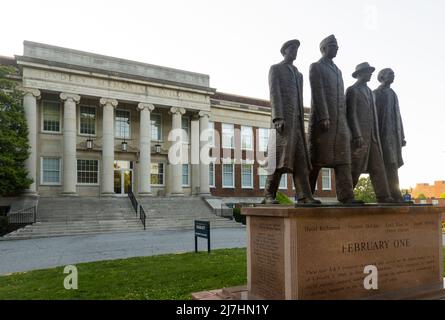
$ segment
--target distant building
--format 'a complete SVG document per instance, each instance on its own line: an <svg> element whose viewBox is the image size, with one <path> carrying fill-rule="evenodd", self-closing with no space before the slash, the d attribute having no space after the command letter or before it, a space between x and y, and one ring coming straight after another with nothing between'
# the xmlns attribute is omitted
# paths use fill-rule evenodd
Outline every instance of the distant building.
<svg viewBox="0 0 445 320"><path fill-rule="evenodd" d="M443 181L435 181L433 186L427 183L418 183L412 192L412 197L415 199L419 197L419 195L423 194L426 198L435 198L437 199L441 197L441 195L445 193L445 181L441 180Z"/></svg>

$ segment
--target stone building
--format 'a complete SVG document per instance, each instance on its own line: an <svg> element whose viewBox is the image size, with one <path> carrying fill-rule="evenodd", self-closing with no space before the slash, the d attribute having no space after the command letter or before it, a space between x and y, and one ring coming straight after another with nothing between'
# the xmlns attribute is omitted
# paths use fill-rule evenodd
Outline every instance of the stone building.
<svg viewBox="0 0 445 320"><path fill-rule="evenodd" d="M216 197L230 198L235 202L262 197L265 180L265 171L260 164L265 157L270 124L270 105L268 101L218 92L210 86L208 75L163 67L33 42L25 41L23 55L14 57L19 68L24 92L24 107L29 128L30 156L26 164L34 182L26 192L42 196L115 196L126 195L130 189L138 196L212 195ZM317 185L317 197L335 198L335 186L332 169L323 169ZM280 189L289 196L293 196L292 177L288 175L283 177ZM173 151L181 161L173 163L169 157L174 145L181 146ZM208 163L198 155L208 154L209 147L212 161ZM212 132L208 139L199 139L204 132ZM180 136L171 138L172 132L181 132ZM3 63L12 62L3 58Z"/></svg>
<svg viewBox="0 0 445 320"><path fill-rule="evenodd" d="M412 190L412 194L413 198L417 198L422 194L427 198L439 198L442 196L441 195L445 194L445 181L435 181L433 185L431 185L427 183L417 183L415 188Z"/></svg>

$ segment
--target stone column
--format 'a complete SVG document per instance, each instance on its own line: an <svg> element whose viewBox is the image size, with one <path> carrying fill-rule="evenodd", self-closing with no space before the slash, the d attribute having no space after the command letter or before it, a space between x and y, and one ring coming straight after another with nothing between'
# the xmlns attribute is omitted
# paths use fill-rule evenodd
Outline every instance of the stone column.
<svg viewBox="0 0 445 320"><path fill-rule="evenodd" d="M199 130L199 118L197 113L191 118L191 126L190 149L191 159L190 164L190 168L192 195L196 195L199 194L200 175L199 170L199 158L200 148L199 135L200 137Z"/></svg>
<svg viewBox="0 0 445 320"><path fill-rule="evenodd" d="M76 138L77 134L76 125L76 104L80 102L80 96L75 94L65 93L61 93L60 97L62 101L64 101L63 133L63 166L62 164L63 172L63 188L62 195L77 195L76 191L77 175L76 152Z"/></svg>
<svg viewBox="0 0 445 320"><path fill-rule="evenodd" d="M25 115L28 127L28 140L30 147L30 154L28 158L25 162L25 165L28 172L28 178L33 179L33 183L24 192L32 195L37 193L37 187L36 189L37 181L37 138L37 101L40 97L40 92L38 89L26 88L21 88L24 93L24 107Z"/></svg>
<svg viewBox="0 0 445 320"><path fill-rule="evenodd" d="M139 160L139 175L138 179L140 188L139 189L139 196L147 196L151 195L151 183L150 179L151 167L151 127L150 112L154 110L154 105L145 103L139 103L137 109L140 110L140 138L139 136L140 143L139 147L140 151Z"/></svg>
<svg viewBox="0 0 445 320"><path fill-rule="evenodd" d="M179 196L183 195L182 180L182 155L183 157L181 133L182 125L182 116L185 112L185 108L172 107L170 110L170 114L172 114L172 130L169 135L170 141L172 141L172 146L169 151L169 160L171 168L171 184L169 189L171 196Z"/></svg>
<svg viewBox="0 0 445 320"><path fill-rule="evenodd" d="M206 196L210 195L209 180L209 161L210 157L209 152L210 150L208 137L209 137L208 127L209 121L210 113L206 111L200 111L199 114L200 119L199 123L200 131L200 163L200 196Z"/></svg>
<svg viewBox="0 0 445 320"><path fill-rule="evenodd" d="M114 195L114 108L118 105L118 101L114 99L100 98L100 103L103 107L103 129L102 164L102 184L101 191L102 195Z"/></svg>

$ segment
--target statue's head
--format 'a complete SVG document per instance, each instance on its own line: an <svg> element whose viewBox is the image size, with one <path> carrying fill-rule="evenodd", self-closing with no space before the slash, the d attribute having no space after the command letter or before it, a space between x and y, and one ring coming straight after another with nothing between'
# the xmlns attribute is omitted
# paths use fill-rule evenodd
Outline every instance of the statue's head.
<svg viewBox="0 0 445 320"><path fill-rule="evenodd" d="M300 46L300 41L296 39L295 39L287 41L283 44L280 50L281 53L285 59L285 60L289 61L293 61L296 59L299 46Z"/></svg>
<svg viewBox="0 0 445 320"><path fill-rule="evenodd" d="M378 81L383 84L390 84L394 82L395 75L394 72L391 68L383 68L378 74Z"/></svg>
<svg viewBox="0 0 445 320"><path fill-rule="evenodd" d="M330 35L321 41L320 46L320 50L323 56L331 59L335 57L336 57L338 49L339 49L337 41L334 35Z"/></svg>
<svg viewBox="0 0 445 320"><path fill-rule="evenodd" d="M372 74L375 70L375 68L371 66L370 65L368 62L364 62L362 63L361 63L356 66L356 70L353 72L352 77L357 79L358 80L363 82L367 82L370 81Z"/></svg>

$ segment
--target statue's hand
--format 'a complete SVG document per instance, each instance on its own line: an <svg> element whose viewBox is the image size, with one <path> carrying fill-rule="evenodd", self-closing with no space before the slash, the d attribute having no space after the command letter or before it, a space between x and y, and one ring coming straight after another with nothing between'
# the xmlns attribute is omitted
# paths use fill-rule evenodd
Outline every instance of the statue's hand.
<svg viewBox="0 0 445 320"><path fill-rule="evenodd" d="M404 139L402 142L402 147L406 146L406 142Z"/></svg>
<svg viewBox="0 0 445 320"><path fill-rule="evenodd" d="M326 120L323 120L319 123L321 123L321 127L323 131L328 131L330 126L330 120L328 119L324 119Z"/></svg>
<svg viewBox="0 0 445 320"><path fill-rule="evenodd" d="M276 119L274 123L275 129L276 129L278 133L282 133L282 132L284 128L284 119L277 119L277 121Z"/></svg>
<svg viewBox="0 0 445 320"><path fill-rule="evenodd" d="M358 149L361 148L364 142L364 141L362 137L358 137L353 139L353 143L354 147Z"/></svg>

